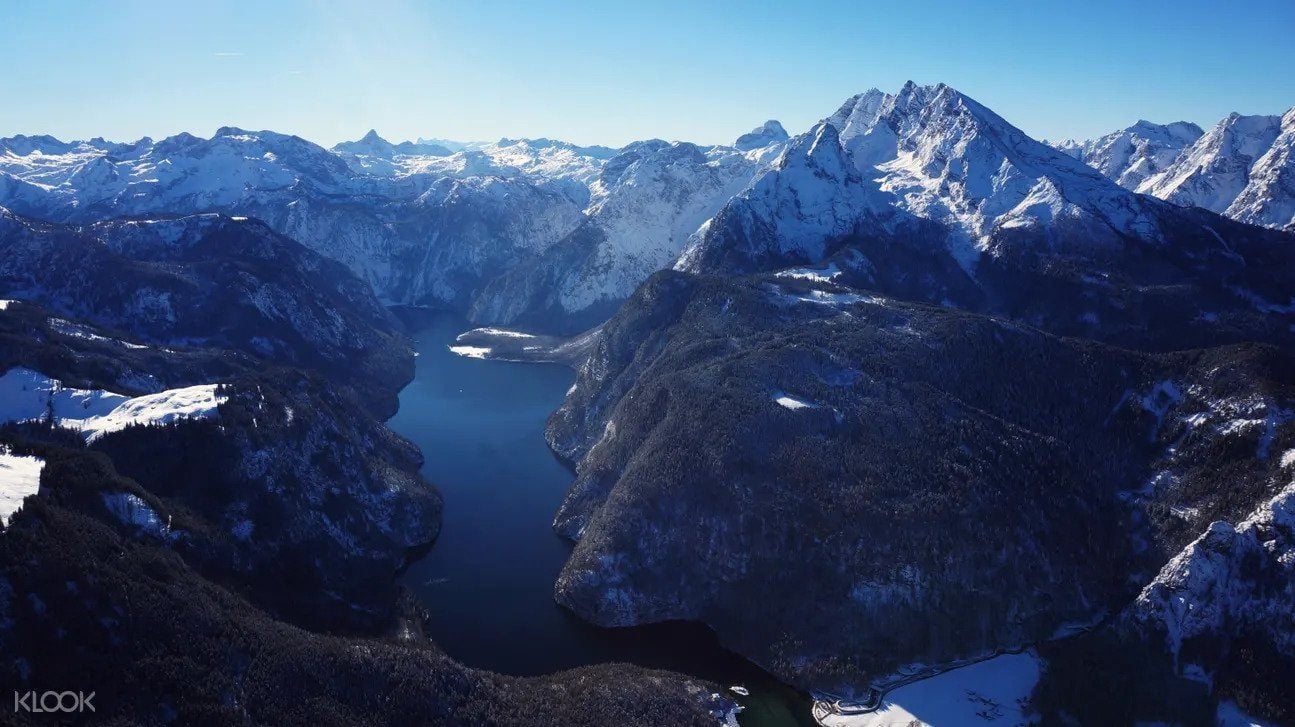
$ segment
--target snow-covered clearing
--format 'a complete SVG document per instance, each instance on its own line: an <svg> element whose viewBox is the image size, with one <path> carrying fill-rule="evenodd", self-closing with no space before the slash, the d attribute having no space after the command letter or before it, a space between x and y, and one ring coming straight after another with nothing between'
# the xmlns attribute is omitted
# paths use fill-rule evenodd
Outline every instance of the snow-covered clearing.
<svg viewBox="0 0 1295 727"><path fill-rule="evenodd" d="M832 727L906 727L910 725L930 725L934 726L992 724L998 727L1029 724L1022 708L1039 678L1041 671L1041 661L1034 653L1024 652L1019 654L1005 654L936 675L893 690L885 697L878 710L859 714L829 714L822 719L822 724Z"/></svg>
<svg viewBox="0 0 1295 727"><path fill-rule="evenodd" d="M184 387L136 397L131 397L103 390L88 390L64 386L62 382L26 368L13 368L0 377L0 422L38 420L50 416L60 426L78 430L90 441L135 424L164 424L183 419L212 417L225 398L216 394L216 385L212 384Z"/></svg>
<svg viewBox="0 0 1295 727"><path fill-rule="evenodd" d="M40 474L45 460L32 456L12 455L7 448L0 444L0 524L7 524L10 518L20 507L25 498L37 492L39 485Z"/></svg>
<svg viewBox="0 0 1295 727"><path fill-rule="evenodd" d="M492 348L460 345L450 346L449 350L457 355L470 358L487 358L491 352Z"/></svg>
<svg viewBox="0 0 1295 727"><path fill-rule="evenodd" d="M830 264L820 269L810 268L792 268L775 273L776 277L808 280L818 282L830 283L842 274L835 264Z"/></svg>
<svg viewBox="0 0 1295 727"><path fill-rule="evenodd" d="M817 405L807 401L793 397L783 393L776 393L773 398L776 403L783 407L791 410L795 410L807 408L817 408Z"/></svg>

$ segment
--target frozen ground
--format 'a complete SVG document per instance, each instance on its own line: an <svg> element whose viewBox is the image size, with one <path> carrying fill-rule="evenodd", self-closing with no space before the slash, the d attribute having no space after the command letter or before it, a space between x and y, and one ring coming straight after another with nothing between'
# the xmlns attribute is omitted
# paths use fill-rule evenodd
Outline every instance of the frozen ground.
<svg viewBox="0 0 1295 727"><path fill-rule="evenodd" d="M985 724L991 723L997 727L1029 724L1022 709L1040 675L1041 662L1032 652L1006 654L918 681L891 691L876 711L859 714L833 714L824 718L821 723L830 727L908 727L912 725L930 725L937 727Z"/></svg>

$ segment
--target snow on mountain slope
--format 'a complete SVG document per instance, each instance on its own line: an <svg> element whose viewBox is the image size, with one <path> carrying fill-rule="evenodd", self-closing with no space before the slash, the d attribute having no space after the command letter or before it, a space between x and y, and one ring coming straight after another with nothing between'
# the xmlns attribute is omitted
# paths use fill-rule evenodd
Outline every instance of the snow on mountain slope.
<svg viewBox="0 0 1295 727"><path fill-rule="evenodd" d="M790 137L778 120L768 120L764 124L741 136L734 142L733 147L741 151L748 151L786 142Z"/></svg>
<svg viewBox="0 0 1295 727"><path fill-rule="evenodd" d="M1279 135L1271 146L1251 167L1247 184L1227 208L1225 214L1240 221L1280 229L1295 231L1295 106L1282 117Z"/></svg>
<svg viewBox="0 0 1295 727"><path fill-rule="evenodd" d="M583 222L582 201L570 198L568 187L560 182L531 183L523 180L488 176L462 179L443 178L435 182L389 227L398 250L391 257L391 277L380 286L390 298L428 304L442 301L465 305L481 287L513 266L542 253L566 237Z"/></svg>
<svg viewBox="0 0 1295 727"><path fill-rule="evenodd" d="M82 223L107 217L197 213L213 210L261 219L276 230L353 269L387 302L454 306L478 313L480 322L505 323L542 308L556 315L620 301L648 274L671 264L690 235L780 151L777 123L761 127L769 142L747 151L653 141L630 145L623 154L604 147L582 147L548 139L506 140L453 152L424 143L389 143L374 132L329 151L293 136L226 128L207 141L188 135L124 145L7 140L0 162L0 202L23 215ZM548 251L583 226L587 229L551 256Z"/></svg>
<svg viewBox="0 0 1295 727"><path fill-rule="evenodd" d="M824 121L805 134L794 138L774 162L772 170L759 178L727 204L717 217L705 222L675 266L684 270L701 269L709 258L726 259L740 269L748 267L741 260L755 261L774 256L809 262L823 258L828 241L851 232L862 215L883 215L887 209L887 200L858 174L842 148L835 127ZM711 230L738 229L732 237L732 244L718 246Z"/></svg>
<svg viewBox="0 0 1295 727"><path fill-rule="evenodd" d="M225 128L208 141L184 134L119 153L83 145L47 146L57 157L40 153L0 156L0 203L25 215L61 221L87 222L109 217L199 213L211 210L258 218L327 257L343 262L391 302L443 303L467 296L482 274L497 272L518 259L517 245L532 251L560 238L576 227L589 194L580 182L483 176L459 180L424 174L388 177L358 172L347 166L342 157L296 137ZM534 159L543 161L546 147L537 149ZM435 267L412 267L422 260ZM431 289L430 300L416 298ZM396 156L397 160L434 158Z"/></svg>
<svg viewBox="0 0 1295 727"><path fill-rule="evenodd" d="M854 156L858 170L894 197L896 205L920 217L944 223L975 249L954 249L955 256L967 267L984 250L996 228L1035 227L1066 219L1084 222L1099 244L1122 234L1154 235L1154 224L1143 203L1075 159L1032 139L983 106L948 86L918 87L910 82L897 95L885 97L878 105L872 95L864 95L850 112L850 128L840 136L843 144ZM867 125L875 112L877 121Z"/></svg>
<svg viewBox="0 0 1295 727"><path fill-rule="evenodd" d="M406 141L394 144L380 137L375 130L371 130L359 140L339 143L330 148L332 152L339 155L357 172L392 176L404 169L406 159L413 157L435 157L448 156L454 153L450 149L433 143L413 142Z"/></svg>
<svg viewBox="0 0 1295 727"><path fill-rule="evenodd" d="M920 87L909 81L895 96L874 90L853 97L814 130L792 142L787 156L770 175L785 178L762 180L734 201L747 210L740 215L766 221L777 220L776 244L811 253L860 225L882 225L892 232L907 218L933 221L946 227L948 250L968 272L1001 232L1028 230L1050 247L1116 245L1126 235L1157 241L1159 234L1151 202L1126 191L1075 158L1029 137L980 104L944 84ZM790 163L799 148L818 148L822 168L808 171ZM744 222L743 230L723 232L750 243L763 232ZM694 241L694 246L711 247L724 243L706 237L721 234L713 224ZM699 255L693 251L680 262L686 270Z"/></svg>
<svg viewBox="0 0 1295 727"><path fill-rule="evenodd" d="M9 154L0 157L0 170L22 181L43 187L49 193L45 213L54 219L93 219L97 217L159 213L183 213L229 208L257 195L290 190L302 195L307 189L332 194L352 190L350 170L340 158L301 138L270 132L251 132L224 126L209 141L184 133L153 143L146 139L133 145L79 145L53 157L38 150L23 156ZM21 212L32 213L42 211L22 208L9 199L8 206Z"/></svg>
<svg viewBox="0 0 1295 727"><path fill-rule="evenodd" d="M405 159L397 173L406 175L425 174L436 176L453 176L492 175L509 177L522 176L556 180L573 180L587 185L598 176L604 162L616 154L617 150L599 146L584 147L564 142L547 139L502 139L496 143L462 150L447 156L412 156Z"/></svg>
<svg viewBox="0 0 1295 727"><path fill-rule="evenodd" d="M470 315L481 322L538 326L545 330L571 332L599 323L648 276L673 264L694 231L764 170L781 147L776 143L743 152L731 147L702 148L690 143L650 140L630 144L606 163L590 187L591 201L582 224L566 238L545 251L535 263L523 263L490 285L476 300Z"/></svg>
<svg viewBox="0 0 1295 727"><path fill-rule="evenodd" d="M133 425L167 424L182 419L205 418L215 416L217 408L226 398L217 394L215 385L200 385L168 390L136 397L130 397L103 390L87 390L64 386L62 382L29 369L15 368L0 376L0 422L40 420L47 419L60 426L77 430L89 441Z"/></svg>
<svg viewBox="0 0 1295 727"><path fill-rule="evenodd" d="M6 525L10 518L21 506L24 499L28 496L36 493L39 489L40 474L45 461L37 457L14 455L6 445L0 445L0 526Z"/></svg>
<svg viewBox="0 0 1295 727"><path fill-rule="evenodd" d="M1270 150L1281 133L1281 116L1244 116L1234 113L1221 121L1190 146L1186 148L1170 167L1144 181L1136 190L1181 205L1202 207L1221 214L1225 213L1250 182L1251 167Z"/></svg>
<svg viewBox="0 0 1295 727"><path fill-rule="evenodd" d="M1196 637L1225 638L1256 630L1281 653L1295 656L1295 482L1285 487L1236 526L1217 520L1199 537L1166 564L1152 582L1145 587L1130 610L1130 617L1141 623L1151 625L1164 633L1168 648L1176 657L1185 643Z"/></svg>
<svg viewBox="0 0 1295 727"><path fill-rule="evenodd" d="M569 310L583 309L601 300L626 298L650 273L669 267L682 251L690 235L717 212L726 201L747 186L765 166L770 144L763 144L744 154L727 147L714 147L705 151L690 143L649 141L632 145L608 163L610 174L603 174L591 187L594 200L587 211L591 221L602 233L603 239L596 252L591 270L582 271L559 295L563 306Z"/></svg>
<svg viewBox="0 0 1295 727"><path fill-rule="evenodd" d="M1181 121L1163 125L1140 120L1132 126L1095 139L1081 142L1068 141L1053 145L1092 167L1127 189L1136 189L1144 180L1161 172L1173 164L1183 150L1201 137L1204 132L1195 124Z"/></svg>

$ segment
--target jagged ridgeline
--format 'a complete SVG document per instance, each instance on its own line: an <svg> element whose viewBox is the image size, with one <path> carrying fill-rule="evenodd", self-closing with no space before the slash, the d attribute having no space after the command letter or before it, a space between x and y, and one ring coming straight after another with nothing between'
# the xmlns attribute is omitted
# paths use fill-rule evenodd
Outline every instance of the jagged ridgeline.
<svg viewBox="0 0 1295 727"><path fill-rule="evenodd" d="M479 324L512 325L549 336L527 339L482 329L465 339L476 354L571 361L580 374L545 434L577 473L554 527L576 545L554 588L557 601L588 621L614 627L685 618L710 624L725 645L813 695L854 700L948 665L1032 647L1044 671L1023 713L1089 724L1213 722L1220 701L1279 722L1295 721L1295 690L1275 676L1295 671L1295 581L1291 516L1295 477L1295 116L1229 117L1208 132L1190 123L1141 123L1094 141L1045 144L951 87L908 84L895 93L863 92L794 138L773 120L721 147L647 139L616 150L541 139L478 144L385 141L375 132L328 150L296 137L237 129L124 144L14 136L0 149L0 385L7 394L0 459L35 496L10 516L0 545L3 673L19 682L93 674L132 700L112 705L138 722L430 721L451 724L715 724L737 706L714 683L615 665L524 681L464 668L419 636L417 608L402 597L394 574L438 535L441 498L419 475L419 453L382 424L414 370L409 342L387 305L453 310ZM76 659L58 649L74 633Z"/></svg>

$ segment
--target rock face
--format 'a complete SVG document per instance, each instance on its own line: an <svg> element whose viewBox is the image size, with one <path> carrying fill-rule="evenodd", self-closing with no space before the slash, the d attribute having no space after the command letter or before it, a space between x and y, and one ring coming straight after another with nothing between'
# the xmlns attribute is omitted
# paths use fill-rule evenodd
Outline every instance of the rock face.
<svg viewBox="0 0 1295 727"><path fill-rule="evenodd" d="M1201 207L1224 214L1233 202L1249 184L1250 172L1256 161L1271 149L1281 132L1281 118L1277 116L1244 116L1234 113L1226 118L1184 151L1171 167L1142 184L1140 191L1180 204Z"/></svg>
<svg viewBox="0 0 1295 727"><path fill-rule="evenodd" d="M832 116L792 143L770 175L780 179L763 180L732 201L760 221L740 222L738 231L721 224L723 214L695 238L695 250L686 260L705 257L707 248L723 250L734 246L724 238L740 237L763 248L776 244L801 248L798 263L811 259L846 236L866 233L892 235L933 223L945 229L944 249L968 272L973 272L982 255L1010 246L1024 252L1117 249L1130 237L1161 243L1159 218L1165 206L1124 190L1074 158L1030 138L975 101L947 86L920 87L910 83L895 95L872 91L851 99Z"/></svg>
<svg viewBox="0 0 1295 727"><path fill-rule="evenodd" d="M1295 485L1288 485L1235 526L1222 520L1211 523L1205 532L1166 564L1129 609L1129 615L1140 624L1163 633L1169 650L1177 657L1184 656L1184 645L1194 640L1233 640L1244 634L1259 637L1287 656L1295 659L1295 631L1288 627L1295 614Z"/></svg>
<svg viewBox="0 0 1295 727"><path fill-rule="evenodd" d="M1256 161L1249 171L1247 184L1228 206L1225 214L1243 222L1295 232L1295 107L1282 116L1280 131L1275 141Z"/></svg>

